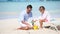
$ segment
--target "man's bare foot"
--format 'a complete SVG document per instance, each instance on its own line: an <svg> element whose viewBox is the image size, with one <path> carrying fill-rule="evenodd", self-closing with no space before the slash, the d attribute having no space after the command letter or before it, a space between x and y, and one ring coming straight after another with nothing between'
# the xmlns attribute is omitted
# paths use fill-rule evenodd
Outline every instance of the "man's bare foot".
<svg viewBox="0 0 60 34"><path fill-rule="evenodd" d="M33 27L29 27L29 30L33 29Z"/></svg>
<svg viewBox="0 0 60 34"><path fill-rule="evenodd" d="M22 28L17 28L17 30L28 30L30 28L26 27L20 27Z"/></svg>

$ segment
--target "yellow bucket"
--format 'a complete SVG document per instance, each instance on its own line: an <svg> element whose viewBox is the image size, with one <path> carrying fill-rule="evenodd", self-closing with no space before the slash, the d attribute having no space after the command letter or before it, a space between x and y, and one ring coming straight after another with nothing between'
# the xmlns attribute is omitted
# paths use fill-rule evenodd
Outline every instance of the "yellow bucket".
<svg viewBox="0 0 60 34"><path fill-rule="evenodd" d="M38 26L36 25L34 25L33 28L34 30L38 30Z"/></svg>

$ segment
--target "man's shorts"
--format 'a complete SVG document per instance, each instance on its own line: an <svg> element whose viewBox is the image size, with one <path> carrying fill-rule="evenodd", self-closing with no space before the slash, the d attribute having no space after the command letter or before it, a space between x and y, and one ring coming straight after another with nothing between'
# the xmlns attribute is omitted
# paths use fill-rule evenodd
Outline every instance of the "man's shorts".
<svg viewBox="0 0 60 34"><path fill-rule="evenodd" d="M20 27L26 27L27 25L20 22ZM27 23L31 25L32 28L32 23Z"/></svg>

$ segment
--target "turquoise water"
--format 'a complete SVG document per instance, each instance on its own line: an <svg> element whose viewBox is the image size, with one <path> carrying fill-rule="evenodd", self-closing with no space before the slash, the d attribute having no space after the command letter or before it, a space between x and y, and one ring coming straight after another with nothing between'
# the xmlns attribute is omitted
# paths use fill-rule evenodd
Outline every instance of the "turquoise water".
<svg viewBox="0 0 60 34"><path fill-rule="evenodd" d="M17 18L19 14L20 13L24 10L25 10L27 5L31 4L33 7L32 11L34 16L40 16L40 13L38 9L39 9L39 6L45 6L46 10L50 13L52 17L60 17L60 1L51 1L49 2L0 2L0 19L11 18Z"/></svg>

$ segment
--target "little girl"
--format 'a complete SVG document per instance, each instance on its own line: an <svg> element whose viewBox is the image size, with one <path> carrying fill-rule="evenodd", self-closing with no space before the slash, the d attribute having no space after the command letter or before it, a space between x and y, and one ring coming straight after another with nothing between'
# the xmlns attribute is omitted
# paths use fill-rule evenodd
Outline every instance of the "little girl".
<svg viewBox="0 0 60 34"><path fill-rule="evenodd" d="M43 22L49 22L50 20L50 16L48 12L46 10L45 12L45 7L44 6L40 6L39 9L39 10L41 13L40 19L39 20L40 24L40 28L42 28Z"/></svg>

